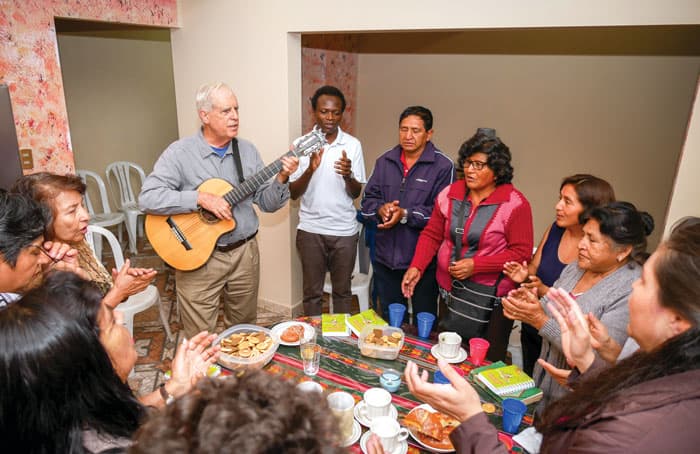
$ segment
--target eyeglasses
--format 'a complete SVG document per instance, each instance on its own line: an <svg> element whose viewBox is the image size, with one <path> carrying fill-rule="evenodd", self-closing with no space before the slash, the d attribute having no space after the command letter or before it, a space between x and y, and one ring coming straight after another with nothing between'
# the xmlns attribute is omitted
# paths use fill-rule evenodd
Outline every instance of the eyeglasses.
<svg viewBox="0 0 700 454"><path fill-rule="evenodd" d="M475 170L479 171L483 169L487 164L486 162L481 161L469 160L465 160L464 163L464 168L467 169L472 166Z"/></svg>
<svg viewBox="0 0 700 454"><path fill-rule="evenodd" d="M40 251L50 259L52 263L51 267L62 260L58 259L51 257L51 256L48 251L41 246L34 244L30 244L29 247L33 247L39 250Z"/></svg>

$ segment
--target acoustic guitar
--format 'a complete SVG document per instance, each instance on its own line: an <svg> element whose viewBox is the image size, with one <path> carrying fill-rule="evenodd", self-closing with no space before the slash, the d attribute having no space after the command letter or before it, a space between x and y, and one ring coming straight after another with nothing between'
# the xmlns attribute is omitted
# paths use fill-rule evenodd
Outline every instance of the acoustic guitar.
<svg viewBox="0 0 700 454"><path fill-rule="evenodd" d="M170 215L161 215L147 214L145 221L145 228L147 237L155 251L166 263L178 270L187 271L196 269L203 265L210 257L220 236L233 230L236 225L235 220L221 220L209 211L200 207L196 212ZM243 182L235 187L225 180L215 178L204 181L197 190L222 196L232 207L256 191L260 186L278 173L282 169L281 157ZM291 151L282 156L297 157L315 152L325 145L325 135L321 132L315 130L299 139Z"/></svg>

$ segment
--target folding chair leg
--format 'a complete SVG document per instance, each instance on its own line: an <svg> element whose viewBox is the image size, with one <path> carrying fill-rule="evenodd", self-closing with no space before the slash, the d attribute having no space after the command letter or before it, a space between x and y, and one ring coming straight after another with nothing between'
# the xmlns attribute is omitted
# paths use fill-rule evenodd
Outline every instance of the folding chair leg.
<svg viewBox="0 0 700 454"><path fill-rule="evenodd" d="M171 341L173 340L173 335L171 331L167 314L165 312L164 306L162 300L158 302L161 321L165 330L168 340Z"/></svg>

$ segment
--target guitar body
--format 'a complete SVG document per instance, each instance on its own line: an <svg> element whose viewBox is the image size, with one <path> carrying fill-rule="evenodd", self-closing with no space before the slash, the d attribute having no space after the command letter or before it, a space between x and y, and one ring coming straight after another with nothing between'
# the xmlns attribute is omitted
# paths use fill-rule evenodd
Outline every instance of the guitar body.
<svg viewBox="0 0 700 454"><path fill-rule="evenodd" d="M236 225L235 220L220 220L208 211L201 209L195 212L171 215L159 215L147 214L145 221L145 228L147 237L157 254L168 264L177 270L188 271L199 268L208 260L216 245L217 240L222 234L232 231ZM222 196L234 189L229 183L221 179L208 179L199 186L198 190Z"/></svg>

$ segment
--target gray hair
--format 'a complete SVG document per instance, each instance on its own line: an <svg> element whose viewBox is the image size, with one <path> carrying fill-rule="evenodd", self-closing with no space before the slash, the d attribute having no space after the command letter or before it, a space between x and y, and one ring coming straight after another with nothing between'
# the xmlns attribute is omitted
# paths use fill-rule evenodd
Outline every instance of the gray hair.
<svg viewBox="0 0 700 454"><path fill-rule="evenodd" d="M197 111L203 111L207 112L211 111L213 107L212 96L215 93L221 90L227 90L233 94L233 90L228 85L222 82L213 83L201 85L197 91L196 96L196 105Z"/></svg>

